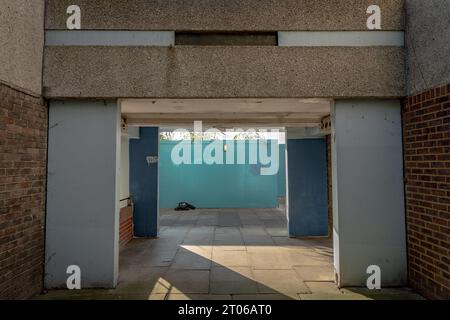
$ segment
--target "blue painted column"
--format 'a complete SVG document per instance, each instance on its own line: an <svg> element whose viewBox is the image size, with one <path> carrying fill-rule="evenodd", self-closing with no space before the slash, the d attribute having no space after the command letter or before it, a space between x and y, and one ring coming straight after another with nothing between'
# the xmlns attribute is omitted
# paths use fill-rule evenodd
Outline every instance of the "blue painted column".
<svg viewBox="0 0 450 320"><path fill-rule="evenodd" d="M277 196L280 197L285 197L286 195L286 165L285 167L286 161L285 155L286 151L286 145L282 144L279 147L279 153L280 151L279 158L279 171L277 177L278 175L278 191Z"/></svg>
<svg viewBox="0 0 450 320"><path fill-rule="evenodd" d="M130 191L134 204L133 223L134 221L134 235L137 237L156 237L158 232L158 162L151 161L152 157L158 157L159 151L159 128L140 128L140 139L136 139L130 140Z"/></svg>
<svg viewBox="0 0 450 320"><path fill-rule="evenodd" d="M296 237L328 236L327 187L326 143L324 139L288 139L287 143L288 173L288 220L289 236Z"/></svg>

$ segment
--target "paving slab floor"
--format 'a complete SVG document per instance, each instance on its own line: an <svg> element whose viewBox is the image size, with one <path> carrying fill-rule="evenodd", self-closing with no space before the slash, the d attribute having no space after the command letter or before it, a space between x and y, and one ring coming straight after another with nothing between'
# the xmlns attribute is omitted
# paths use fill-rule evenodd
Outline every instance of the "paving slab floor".
<svg viewBox="0 0 450 320"><path fill-rule="evenodd" d="M179 212L171 210L160 210L160 233L158 239L134 239L120 252L120 273L117 289L90 289L73 291L65 290L51 290L36 299L158 300L311 300L334 299L338 300L371 299L421 299L421 297L406 288L380 290L376 292L355 288L338 289L334 282L333 255L332 241L328 239L297 239L287 237L287 223L284 209L203 209L191 211Z"/></svg>

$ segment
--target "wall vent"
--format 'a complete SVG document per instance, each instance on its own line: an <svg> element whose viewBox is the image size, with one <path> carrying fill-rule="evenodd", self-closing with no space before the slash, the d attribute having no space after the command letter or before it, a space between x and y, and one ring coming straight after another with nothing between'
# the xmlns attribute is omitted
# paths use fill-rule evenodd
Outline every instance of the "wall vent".
<svg viewBox="0 0 450 320"><path fill-rule="evenodd" d="M277 32L175 32L175 45L202 46L278 46L278 36Z"/></svg>

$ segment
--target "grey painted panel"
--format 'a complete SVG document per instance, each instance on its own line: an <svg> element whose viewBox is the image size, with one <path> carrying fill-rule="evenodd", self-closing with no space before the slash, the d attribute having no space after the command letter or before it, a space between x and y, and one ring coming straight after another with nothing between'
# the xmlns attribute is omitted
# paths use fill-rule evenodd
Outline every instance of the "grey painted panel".
<svg viewBox="0 0 450 320"><path fill-rule="evenodd" d="M244 98L248 97L269 98L314 97L400 97L405 95L404 52L401 47L264 47L199 47L181 46L168 48L160 47L49 47L45 48L44 75L45 96L53 98L70 97L96 98L131 98L135 97L162 98Z"/></svg>
<svg viewBox="0 0 450 320"><path fill-rule="evenodd" d="M80 6L82 13L82 29L148 30L217 31L258 31L339 30L367 30L366 24L367 16L366 11L369 6L375 4L373 0L227 0L132 0L77 0L76 4ZM403 8L403 0L377 0L376 4L381 7L383 20L382 26L384 30L403 30L402 16ZM67 7L73 4L74 0L47 0L46 29L66 29Z"/></svg>
<svg viewBox="0 0 450 320"><path fill-rule="evenodd" d="M45 44L48 46L169 46L174 45L175 34L171 31L45 31Z"/></svg>
<svg viewBox="0 0 450 320"><path fill-rule="evenodd" d="M119 110L115 102L93 102L81 101L73 102L69 101L63 102L51 101L49 112L49 135L47 199L45 284L47 288L62 288L66 286L66 268L70 265L78 265L81 269L81 284L83 288L94 287L114 287L117 279L118 268L119 176L120 149Z"/></svg>
<svg viewBox="0 0 450 320"><path fill-rule="evenodd" d="M406 0L407 27L407 57L408 61L407 65L408 69L408 94L412 95L431 88L443 85L450 84L450 3L448 0Z"/></svg>
<svg viewBox="0 0 450 320"><path fill-rule="evenodd" d="M34 95L41 95L42 89L42 69L44 34L44 0L1 0L0 6L0 81Z"/></svg>
<svg viewBox="0 0 450 320"><path fill-rule="evenodd" d="M346 31L324 32L319 31L315 32L303 31L305 32L278 32L278 46L348 46L352 47L367 46L404 46L404 32L398 31Z"/></svg>
<svg viewBox="0 0 450 320"><path fill-rule="evenodd" d="M337 248L335 252L341 286L365 286L367 278L366 270L369 265L377 265L381 267L381 286L394 286L405 285L407 280L404 193L401 114L400 101L345 100L336 102L333 111L334 138L333 149L333 187L336 191L333 198L335 220L334 230Z"/></svg>

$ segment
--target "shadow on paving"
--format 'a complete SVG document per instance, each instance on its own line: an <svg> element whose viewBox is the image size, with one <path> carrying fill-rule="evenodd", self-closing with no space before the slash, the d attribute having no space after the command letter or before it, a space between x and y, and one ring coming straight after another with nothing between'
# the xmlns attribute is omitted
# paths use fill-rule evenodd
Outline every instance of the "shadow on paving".
<svg viewBox="0 0 450 320"><path fill-rule="evenodd" d="M376 292L360 289L338 289L334 282L333 256L332 243L330 239L313 239L307 240L288 238L284 210L272 209L234 209L220 210L216 209L184 212L166 211L162 213L160 235L158 239L133 239L120 254L120 273L117 289L91 289L76 291L54 290L36 299L84 299L103 300L110 299L143 300L208 300L212 299L227 300L235 299L254 300L276 300L371 299L416 299L421 298L407 289L383 290Z"/></svg>

